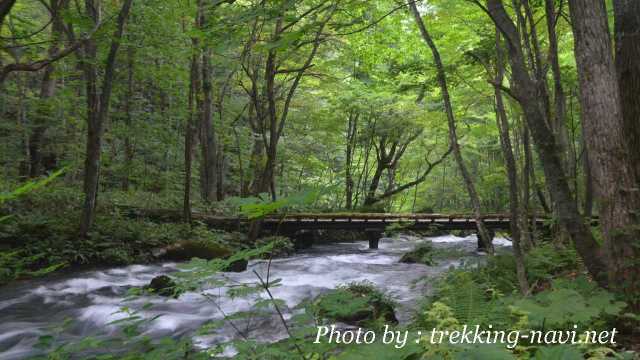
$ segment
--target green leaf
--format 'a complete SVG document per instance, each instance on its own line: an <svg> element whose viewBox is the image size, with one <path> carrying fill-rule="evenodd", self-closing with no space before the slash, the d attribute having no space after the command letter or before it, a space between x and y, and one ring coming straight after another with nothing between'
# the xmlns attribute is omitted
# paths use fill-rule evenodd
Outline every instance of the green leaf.
<svg viewBox="0 0 640 360"><path fill-rule="evenodd" d="M584 358L581 352L574 347L566 345L557 345L559 346L544 347L540 348L536 351L535 358L537 360L583 360Z"/></svg>

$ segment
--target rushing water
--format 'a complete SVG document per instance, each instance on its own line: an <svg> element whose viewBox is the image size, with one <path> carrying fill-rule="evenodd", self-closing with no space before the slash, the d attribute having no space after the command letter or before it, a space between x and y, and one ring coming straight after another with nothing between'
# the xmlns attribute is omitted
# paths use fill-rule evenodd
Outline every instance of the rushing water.
<svg viewBox="0 0 640 360"><path fill-rule="evenodd" d="M108 323L126 316L120 312L129 288L147 285L154 276L180 271L174 262L154 265L140 265L63 275L23 282L0 288L0 359L19 359L35 354L33 347L39 336L53 332L52 328L68 319L74 319L70 326L55 334L60 341L73 341L91 335L107 336L118 328ZM379 250L369 250L367 242L342 243L317 246L288 258L273 260L270 271L271 277L282 279L281 286L272 289L274 296L286 302L285 317L291 316L294 307L305 299L312 298L341 284L366 280L375 284L391 296L398 304L396 315L401 322L409 321L419 299L429 292L434 278L450 267L477 256L474 251L477 243L475 236L464 238L445 236L428 239L438 247L455 247L467 254L463 258L444 261L430 267L418 264L403 264L398 261L402 255L424 239L413 237L401 236L394 239L381 239ZM144 328L145 334L154 337L183 335L192 333L207 321L223 318L222 312L228 315L251 309L252 299L230 299L224 296L225 287L205 290L218 299L215 303L198 292L184 294L177 299L169 299L157 296L144 296L126 302L127 306L139 310L147 317L163 314ZM251 330L247 336L262 341L276 341L286 337L286 332L275 314L242 325ZM230 283L254 283L258 280L252 270L264 275L268 264L264 261L253 261L246 272L223 274ZM225 325L214 335L194 338L196 345L204 347L234 339L236 332L231 326ZM508 241L499 238L494 240L495 245L509 245ZM154 304L151 308L142 307L147 303Z"/></svg>

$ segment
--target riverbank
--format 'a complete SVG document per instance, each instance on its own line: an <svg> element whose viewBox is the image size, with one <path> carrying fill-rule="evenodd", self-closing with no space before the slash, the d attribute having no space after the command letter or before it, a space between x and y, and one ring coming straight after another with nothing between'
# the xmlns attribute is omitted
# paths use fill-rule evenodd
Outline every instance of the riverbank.
<svg viewBox="0 0 640 360"><path fill-rule="evenodd" d="M114 358L126 357L127 350L134 354L159 354L160 358L201 358L233 355L239 359L300 359L297 347L312 359L335 354L338 359L367 358L408 358L412 356L464 358L468 355L505 359L603 358L633 359L636 353L624 352L634 348L633 320L625 314L625 306L612 295L596 287L583 273L574 251L542 244L527 255L530 283L535 284L526 298L514 287L515 265L507 240L497 238L498 255L490 258L476 253L476 236L458 237L449 235L430 238L400 235L380 240L380 250L369 250L366 241L317 245L288 257L270 260L252 259L246 271L235 273L210 272L217 262L171 263L129 266L79 272L14 283L0 290L0 358L20 359L41 353L101 355ZM452 331L473 323L485 329L490 325L495 329L564 329L576 324L581 328L602 331L614 327L620 330L620 344L605 346L561 346L522 344L512 350L500 345L467 347L448 344L432 346L409 344L401 350L378 344L368 346L321 343L312 342L317 324L336 324L340 328L353 328L319 314L317 299L347 286L373 287L391 301L398 323L392 330L416 332L434 328ZM142 290L155 276L167 274L181 284L201 284L174 298L158 296ZM399 262L406 253L427 244L433 249L432 265ZM342 313L356 308L357 298L328 306L339 306ZM384 322L368 325L381 330ZM570 357L553 357L556 352Z"/></svg>
<svg viewBox="0 0 640 360"><path fill-rule="evenodd" d="M289 320L298 313L297 307L305 302L340 285L367 280L393 298L397 305L396 316L403 325L409 324L421 298L430 292L434 279L452 266L458 266L464 261L476 261L474 237L462 238L447 236L432 239L438 248L454 250L461 258L444 260L431 267L420 264L405 264L398 262L401 256L426 239L401 236L395 239L383 238L378 251L371 251L365 241L347 243L318 245L287 258L275 259L270 264L265 260L252 260L246 272L221 274L215 278L231 285L207 287L198 292L187 292L175 300L145 295L124 303L131 289L145 286L153 277L164 274L175 276L183 270L175 263L131 266L89 271L17 283L0 289L1 329L0 349L6 357L18 358L30 353L30 349L48 329L66 318L74 319L68 331L57 337L57 341L79 341L88 336L107 337L116 333L119 327L108 325L127 316L119 310L125 305L142 317L148 319L163 315L146 326L142 333L153 338L191 336L203 325L209 322L224 320L224 314L232 317L252 310L253 306L265 294L232 299L229 290L240 284L251 284L258 281L254 272L264 276L268 268L273 279L281 279L279 285L272 290L275 298L282 300L284 314ZM249 319L235 319L235 326L250 329L245 335L255 341L270 342L284 339L287 334L278 317L272 313L268 316ZM192 337L194 345L200 350L241 338L230 324L225 324L215 333ZM209 296L214 296L220 303L211 303ZM147 304L154 304L150 308L144 309Z"/></svg>

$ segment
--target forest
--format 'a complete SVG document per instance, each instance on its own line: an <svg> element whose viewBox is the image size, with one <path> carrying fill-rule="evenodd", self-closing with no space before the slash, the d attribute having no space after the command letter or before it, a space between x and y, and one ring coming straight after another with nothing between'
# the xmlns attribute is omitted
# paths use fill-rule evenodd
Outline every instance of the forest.
<svg viewBox="0 0 640 360"><path fill-rule="evenodd" d="M542 359L640 359L640 0L0 0L0 359ZM473 326L486 331L576 331L578 341L549 337L474 343L428 342L438 330L459 332ZM381 343L361 344L320 339L319 329L333 325L342 331L406 332L410 339L401 347ZM609 341L589 341L590 331L610 335Z"/></svg>

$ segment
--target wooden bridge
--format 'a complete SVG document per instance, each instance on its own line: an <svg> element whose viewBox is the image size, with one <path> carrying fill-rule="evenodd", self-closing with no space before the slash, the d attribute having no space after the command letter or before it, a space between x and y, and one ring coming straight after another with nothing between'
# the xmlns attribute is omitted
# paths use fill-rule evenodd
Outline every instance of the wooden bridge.
<svg viewBox="0 0 640 360"><path fill-rule="evenodd" d="M399 214L377 213L295 213L268 216L259 220L262 231L267 232L293 235L302 230L343 230L362 231L367 233L371 248L377 248L378 240L382 232L391 228L411 230L476 230L475 218L467 214ZM199 213L193 213L192 219L203 223L213 228L228 230L236 230L248 225L252 220L245 218L210 215ZM181 221L181 211L169 210L155 210L132 208L125 208L125 212L130 216L143 217L164 221ZM484 214L483 219L487 227L491 230L509 230L510 226L509 214ZM544 216L530 217L530 222L535 222L537 226L543 226L548 219Z"/></svg>
<svg viewBox="0 0 640 360"><path fill-rule="evenodd" d="M302 214L291 214L279 216L271 216L262 220L264 226L270 229L290 230L313 229L380 230L384 230L390 227L397 227L410 230L427 230L431 229L454 230L476 230L475 218L471 215L459 214L394 214L378 213L320 214ZM482 217L488 229L499 230L508 230L510 226L509 214L487 214ZM536 218L538 224L542 226L546 218Z"/></svg>

